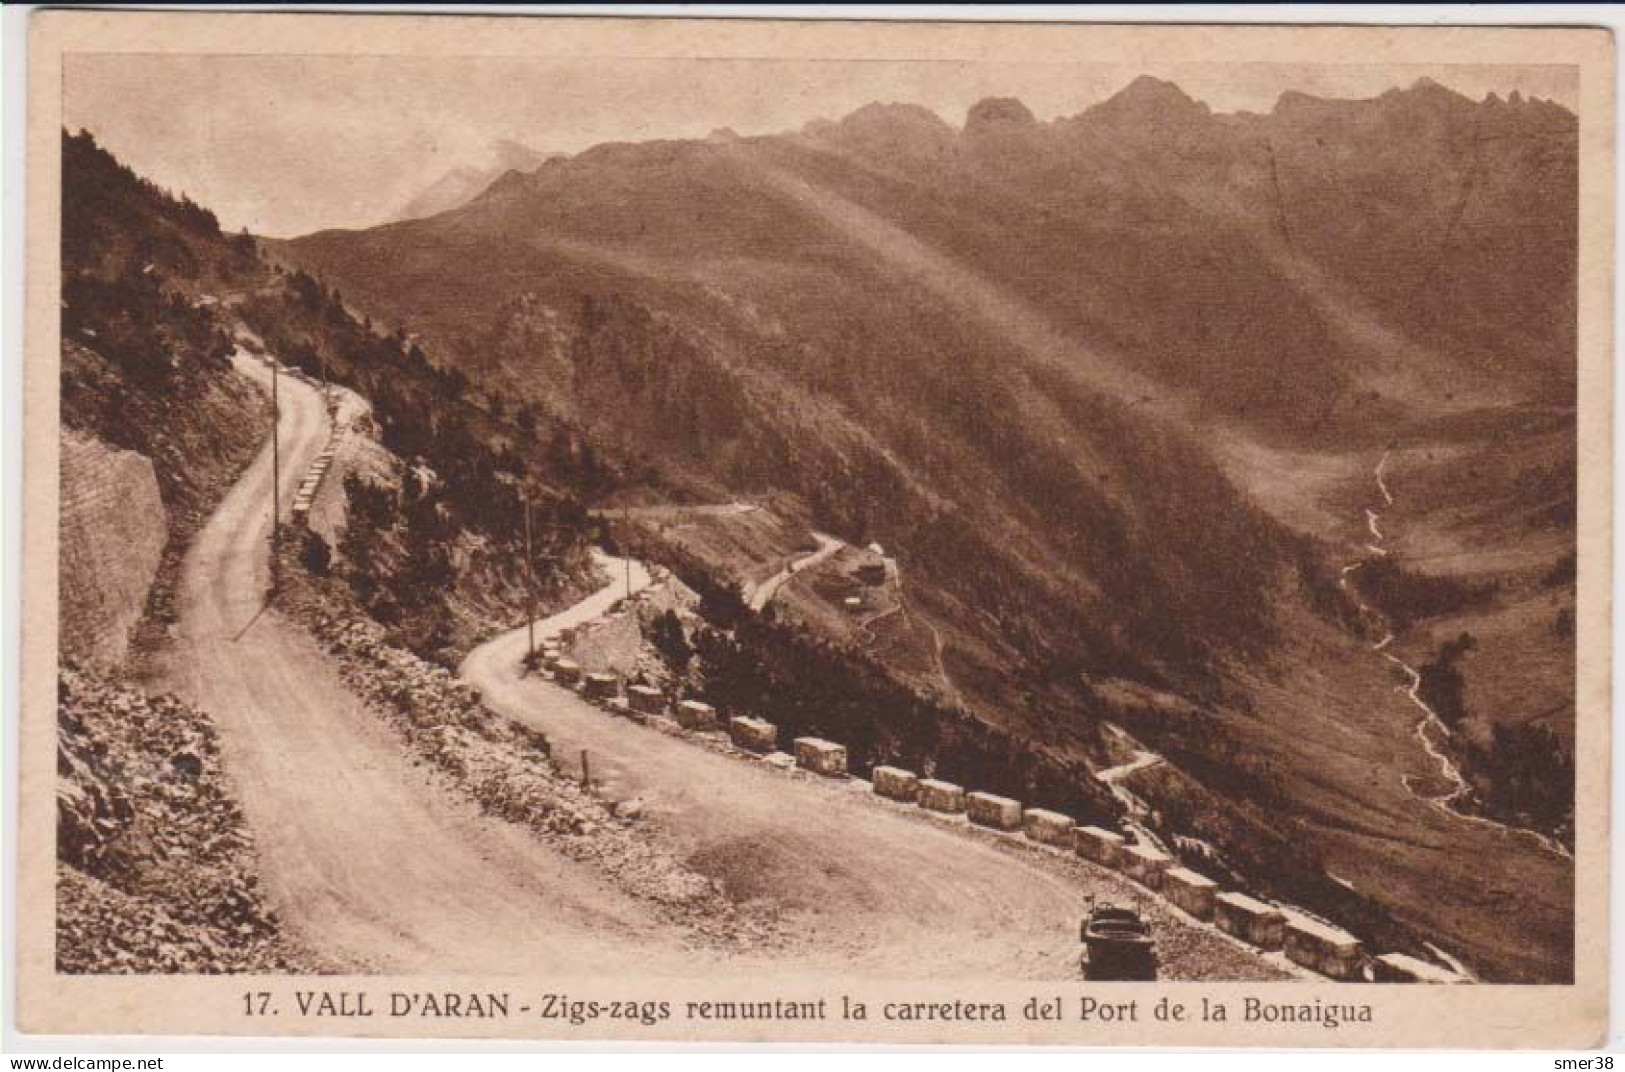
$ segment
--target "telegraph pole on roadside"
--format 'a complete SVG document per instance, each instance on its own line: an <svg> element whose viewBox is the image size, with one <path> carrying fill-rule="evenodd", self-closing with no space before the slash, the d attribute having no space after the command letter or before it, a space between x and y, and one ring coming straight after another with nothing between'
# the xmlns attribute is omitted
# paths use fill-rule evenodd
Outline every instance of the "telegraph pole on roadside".
<svg viewBox="0 0 1625 1072"><path fill-rule="evenodd" d="M535 600L535 589L533 569L532 530L530 499L528 491L522 490L524 509L526 580L527 590L527 631L528 645L527 668L535 669L536 663L536 651L534 629L536 615Z"/></svg>
<svg viewBox="0 0 1625 1072"><path fill-rule="evenodd" d="M270 535L272 557L271 566L271 585L273 592L278 588L279 572L277 557L280 517L280 464L279 435L280 413L278 388L279 366L274 355L271 359L273 418L272 442L273 452L273 480L272 484L273 506Z"/></svg>

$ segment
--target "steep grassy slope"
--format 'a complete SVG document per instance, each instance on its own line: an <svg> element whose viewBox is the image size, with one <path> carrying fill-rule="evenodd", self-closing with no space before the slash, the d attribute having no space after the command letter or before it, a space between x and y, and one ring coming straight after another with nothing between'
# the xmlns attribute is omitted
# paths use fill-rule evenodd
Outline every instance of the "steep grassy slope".
<svg viewBox="0 0 1625 1072"><path fill-rule="evenodd" d="M1185 655L1200 627L1169 636L1168 606L1204 616L1235 613L1267 584L1273 539L1239 539L1255 552L1220 569L1189 566L1229 551L1211 534L1269 525L1235 496L1219 472L1172 427L1141 421L1115 396L1030 359L1031 347L1005 337L1009 317L994 321L892 271L755 177L727 146L640 146L636 166L585 181L562 174L543 192L497 192L466 210L423 223L350 236L318 236L288 251L342 278L357 303L389 314L410 304L423 324L505 395L533 400L584 421L595 439L672 474L750 491L787 486L802 493L818 523L860 542L911 533L907 552L928 561L940 553L922 541L937 535L957 554L966 540L988 545L989 570L997 572L1001 543L1027 559L1016 572L1033 584L1053 575L1075 594L1114 584L1134 617L1112 631L1140 631L1136 646L1165 661ZM1178 471L1179 506L1125 491L1153 471ZM638 262L614 249L617 231L639 234L664 253ZM1137 527L1161 531L1138 555L1125 553ZM583 154L564 169L622 152L612 147ZM995 585L977 591L982 602L1003 598ZM1143 561L1167 553L1161 569ZM1092 645L1110 652L1109 634Z"/></svg>

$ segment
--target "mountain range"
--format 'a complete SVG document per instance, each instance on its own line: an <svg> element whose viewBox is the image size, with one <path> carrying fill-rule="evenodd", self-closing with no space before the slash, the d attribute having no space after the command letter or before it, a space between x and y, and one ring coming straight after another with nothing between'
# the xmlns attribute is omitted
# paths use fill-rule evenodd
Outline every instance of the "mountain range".
<svg viewBox="0 0 1625 1072"><path fill-rule="evenodd" d="M510 171L531 171L546 161L564 155L541 152L510 139L498 139L487 148L490 162L479 165L461 165L452 169L409 198L391 217L393 221L425 218L460 207L477 197L498 178Z"/></svg>
<svg viewBox="0 0 1625 1072"><path fill-rule="evenodd" d="M1391 664L1370 650L1383 631L1363 602L1407 623L1396 648L1418 665L1435 655L1430 624L1463 618L1506 651L1573 652L1549 621L1572 581L1543 585L1573 552L1577 178L1576 117L1545 100L1467 98L1427 80L1358 102L1285 93L1269 114L1218 114L1167 82L1142 77L1105 102L1047 123L1014 98L982 100L958 128L918 105L880 103L782 135L616 144L445 181L384 227L319 233L271 246L276 256L332 282L380 323L411 326L497 407L529 406L578 429L637 483L619 494L707 502L750 497L859 546L876 540L895 553L967 708L1048 748L1097 754L1105 725L1125 726L1171 759L1159 806L1171 812L1207 793L1228 803L1204 832L1229 853L1255 832L1302 845L1330 874L1393 908L1500 979L1560 978L1572 939L1572 872L1532 842L1452 820L1414 786L1432 769ZM1468 740L1530 709L1572 739L1572 676L1505 712L1466 658ZM1363 591L1344 567L1371 557L1375 504L1395 542L1388 584ZM1507 858L1505 887L1486 892L1477 864L1488 851ZM1497 921L1511 906L1525 923L1513 933Z"/></svg>

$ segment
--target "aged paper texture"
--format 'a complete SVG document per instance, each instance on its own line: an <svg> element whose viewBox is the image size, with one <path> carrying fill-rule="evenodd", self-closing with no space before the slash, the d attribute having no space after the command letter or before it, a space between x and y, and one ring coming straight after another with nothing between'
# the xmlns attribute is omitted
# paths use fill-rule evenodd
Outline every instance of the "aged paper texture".
<svg viewBox="0 0 1625 1072"><path fill-rule="evenodd" d="M1613 156L1613 40L1592 29L1250 27L47 11L31 23L18 1026L30 1033L1101 1045L1578 1047L1602 1040L1607 1012Z"/></svg>

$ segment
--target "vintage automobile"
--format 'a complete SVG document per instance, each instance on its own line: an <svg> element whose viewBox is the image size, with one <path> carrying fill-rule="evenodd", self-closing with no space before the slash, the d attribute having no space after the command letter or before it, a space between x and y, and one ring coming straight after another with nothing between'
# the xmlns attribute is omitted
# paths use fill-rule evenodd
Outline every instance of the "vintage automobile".
<svg viewBox="0 0 1625 1072"><path fill-rule="evenodd" d="M1085 947L1082 965L1085 978L1092 980L1131 981L1153 980L1157 978L1157 954L1151 926L1143 917L1138 906L1127 907L1105 902L1096 903L1091 899L1090 911L1080 926L1080 939Z"/></svg>

